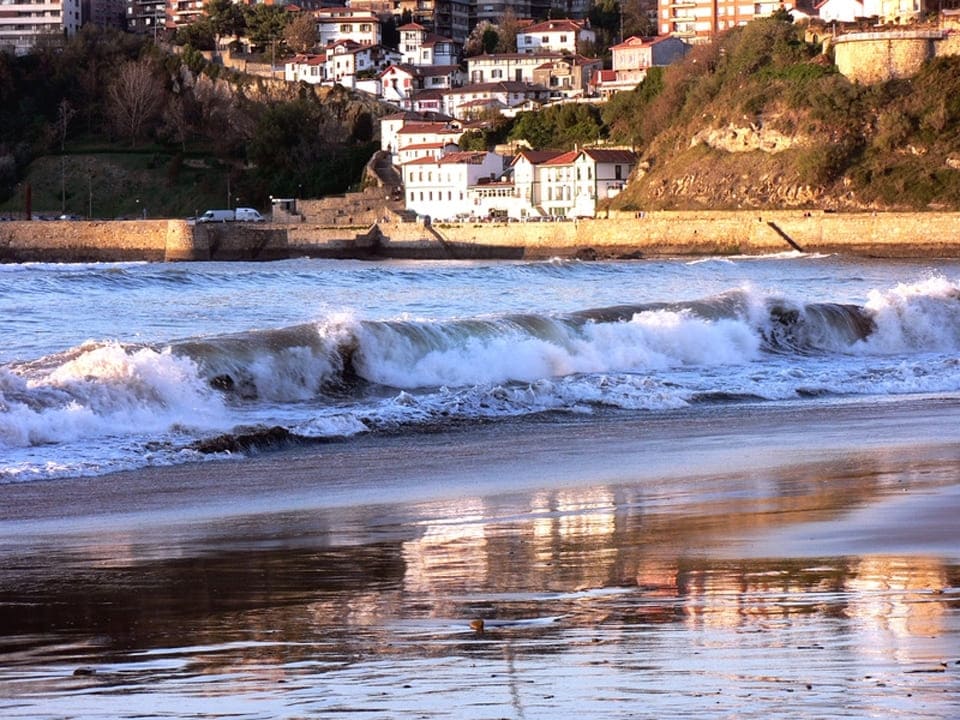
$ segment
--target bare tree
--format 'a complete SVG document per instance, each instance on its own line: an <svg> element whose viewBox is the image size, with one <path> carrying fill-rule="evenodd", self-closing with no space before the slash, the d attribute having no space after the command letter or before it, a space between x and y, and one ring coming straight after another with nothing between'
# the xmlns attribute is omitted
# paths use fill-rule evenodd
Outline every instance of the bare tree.
<svg viewBox="0 0 960 720"><path fill-rule="evenodd" d="M113 82L109 86L107 95L111 118L119 133L129 139L134 146L142 137L148 123L158 114L163 102L165 89L157 67L148 60L126 62L120 67Z"/></svg>
<svg viewBox="0 0 960 720"><path fill-rule="evenodd" d="M317 44L318 40L316 20L311 13L299 13L295 19L288 23L283 32L283 40L294 52L307 52Z"/></svg>
<svg viewBox="0 0 960 720"><path fill-rule="evenodd" d="M70 102L66 98L59 103L56 125L57 132L59 137L61 154L65 149L65 140L67 135L69 124L77 112Z"/></svg>

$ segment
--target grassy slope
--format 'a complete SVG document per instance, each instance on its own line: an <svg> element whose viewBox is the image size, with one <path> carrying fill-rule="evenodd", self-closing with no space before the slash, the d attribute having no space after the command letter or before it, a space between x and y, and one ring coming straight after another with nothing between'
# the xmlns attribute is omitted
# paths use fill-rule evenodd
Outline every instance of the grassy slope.
<svg viewBox="0 0 960 720"><path fill-rule="evenodd" d="M785 51L786 43L763 45L764 36L756 27L727 36L724 51L707 59L713 71L708 73L694 67L676 68L665 77L675 92L665 92L643 111L670 117L669 126L640 118L638 127L655 127L641 153L644 168L616 200L614 206L632 209L664 209L818 207L845 209L960 210L960 58L941 58L928 64L916 78L864 87L852 84L831 69L823 70L822 57L805 57L795 44ZM752 125L774 129L797 141L792 149L774 154L762 151L734 152L692 144L693 137L705 128L748 127Z"/></svg>

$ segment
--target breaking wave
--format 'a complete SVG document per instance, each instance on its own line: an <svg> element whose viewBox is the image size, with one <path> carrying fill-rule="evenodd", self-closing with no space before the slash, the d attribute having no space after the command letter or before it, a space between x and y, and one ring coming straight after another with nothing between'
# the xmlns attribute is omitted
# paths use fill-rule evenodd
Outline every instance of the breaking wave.
<svg viewBox="0 0 960 720"><path fill-rule="evenodd" d="M532 313L439 320L424 319L362 320L343 314L296 326L180 340L159 346L90 341L58 354L0 367L0 446L21 447L134 435L178 449L197 446L198 438L228 438L210 445L226 451L254 448L261 433L268 441L343 436L365 431L461 419L495 418L548 411L593 412L598 408L663 409L705 402L740 402L835 393L891 393L960 388L960 370L953 355L960 347L960 288L943 278L871 293L866 305L807 302L740 289L700 300L625 305L549 315ZM921 372L906 360L867 368L862 358L912 357L932 353L949 354Z"/></svg>

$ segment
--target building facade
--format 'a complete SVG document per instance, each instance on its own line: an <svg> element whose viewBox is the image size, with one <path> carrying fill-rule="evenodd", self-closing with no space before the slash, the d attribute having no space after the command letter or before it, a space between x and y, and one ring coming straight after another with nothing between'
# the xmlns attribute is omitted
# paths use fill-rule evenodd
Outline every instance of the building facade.
<svg viewBox="0 0 960 720"><path fill-rule="evenodd" d="M796 5L792 0L762 0L750 3L723 2L719 0L659 0L658 9L658 20L659 34L680 38L691 44L705 43L722 31L746 24L755 18L769 16L781 9L789 11Z"/></svg>
<svg viewBox="0 0 960 720"><path fill-rule="evenodd" d="M38 1L22 0L1 0L0 5L0 49L19 55L27 54L39 43L45 40L58 40L65 35L70 36L76 33L81 24L81 11L80 0L42 0Z"/></svg>

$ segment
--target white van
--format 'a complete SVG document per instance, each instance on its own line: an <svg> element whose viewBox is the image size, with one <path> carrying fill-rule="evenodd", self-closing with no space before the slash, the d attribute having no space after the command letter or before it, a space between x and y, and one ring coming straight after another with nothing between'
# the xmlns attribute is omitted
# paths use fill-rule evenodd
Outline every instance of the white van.
<svg viewBox="0 0 960 720"><path fill-rule="evenodd" d="M231 222L237 219L233 210L208 210L196 219L197 223L218 222Z"/></svg>
<svg viewBox="0 0 960 720"><path fill-rule="evenodd" d="M237 207L235 214L236 221L255 222L265 222L266 220L256 209L245 207Z"/></svg>

